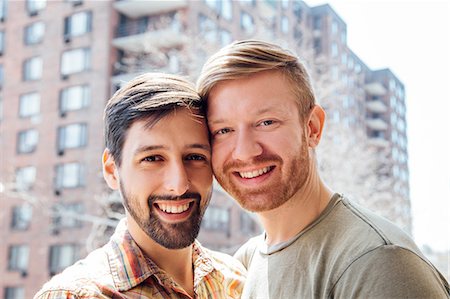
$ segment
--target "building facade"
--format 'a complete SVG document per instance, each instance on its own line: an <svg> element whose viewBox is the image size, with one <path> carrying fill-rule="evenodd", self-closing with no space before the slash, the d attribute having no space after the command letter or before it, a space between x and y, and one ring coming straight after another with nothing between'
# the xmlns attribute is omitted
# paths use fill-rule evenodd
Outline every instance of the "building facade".
<svg viewBox="0 0 450 299"><path fill-rule="evenodd" d="M183 74L195 80L205 59L214 51L233 40L247 38L261 38L286 45L309 61L316 61L311 67L328 88L318 99L329 112L331 123L344 123L350 128L361 129L377 148L386 152L382 175L393 178L397 201L387 209L397 208L404 219L403 228L410 229L404 86L390 70L370 70L346 45L346 24L328 5L310 7L302 1L251 1L212 0L198 1L177 0L169 1L89 1L77 0L55 1L36 0L16 1L0 0L0 237L2 241L0 247L0 298L30 298L45 281L105 241L111 233L121 211L120 198L108 190L101 173L101 154L103 150L102 114L106 101L122 83L143 72L158 71ZM207 247L233 253L246 239L262 231L253 215L245 212L217 185L209 208L204 218L199 239Z"/></svg>

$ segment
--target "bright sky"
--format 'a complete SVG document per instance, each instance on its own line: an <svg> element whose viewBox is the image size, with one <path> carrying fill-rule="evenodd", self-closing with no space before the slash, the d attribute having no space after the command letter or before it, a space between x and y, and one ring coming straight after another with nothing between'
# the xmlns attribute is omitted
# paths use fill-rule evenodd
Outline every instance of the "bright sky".
<svg viewBox="0 0 450 299"><path fill-rule="evenodd" d="M411 199L413 216L413 232L416 242L420 245L426 244L436 250L450 250L450 38L450 1L364 0L333 0L327 1L305 0L310 7L326 3L330 4L347 25L347 38L349 47L372 69L389 68L405 84L406 96Z"/></svg>

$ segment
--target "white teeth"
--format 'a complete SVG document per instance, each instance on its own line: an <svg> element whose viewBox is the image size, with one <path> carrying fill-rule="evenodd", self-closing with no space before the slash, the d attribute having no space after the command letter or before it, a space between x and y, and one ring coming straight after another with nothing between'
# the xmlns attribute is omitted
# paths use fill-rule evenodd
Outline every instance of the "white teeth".
<svg viewBox="0 0 450 299"><path fill-rule="evenodd" d="M162 203L157 203L158 207L163 211L167 213L171 213L173 214L180 213L184 212L189 209L189 203L182 205L173 205Z"/></svg>
<svg viewBox="0 0 450 299"><path fill-rule="evenodd" d="M261 175L267 173L270 169L270 167L264 167L264 168L257 170L246 172L239 172L240 176L243 178L253 178Z"/></svg>

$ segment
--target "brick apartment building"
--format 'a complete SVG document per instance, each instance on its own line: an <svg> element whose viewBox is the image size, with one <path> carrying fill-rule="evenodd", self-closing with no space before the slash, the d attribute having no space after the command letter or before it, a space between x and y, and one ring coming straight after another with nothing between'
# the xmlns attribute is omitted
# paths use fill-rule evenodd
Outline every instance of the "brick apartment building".
<svg viewBox="0 0 450 299"><path fill-rule="evenodd" d="M333 107L330 123L346 123L349 127L362 128L373 145L388 152L388 160L380 162L389 167L382 175L395 178L392 188L400 200L388 209L400 209L397 213L404 228L410 231L410 219L404 86L389 69L371 71L346 45L346 23L327 5L312 7L300 0L194 1L181 0L165 1L87 1L79 0L53 1L37 0L15 1L0 0L0 239L0 298L30 298L46 280L103 242L112 231L115 221L113 207L121 206L116 195L111 195L102 177L100 159L104 146L102 134L102 114L105 103L121 83L144 71L163 71L188 75L194 80L203 62L210 52L236 39L255 37L283 41L296 52L311 47L314 57L322 57L331 79L341 82L343 87L320 100L322 105ZM243 212L218 186L203 222L199 238L205 246L231 253L247 239L262 231L253 215Z"/></svg>

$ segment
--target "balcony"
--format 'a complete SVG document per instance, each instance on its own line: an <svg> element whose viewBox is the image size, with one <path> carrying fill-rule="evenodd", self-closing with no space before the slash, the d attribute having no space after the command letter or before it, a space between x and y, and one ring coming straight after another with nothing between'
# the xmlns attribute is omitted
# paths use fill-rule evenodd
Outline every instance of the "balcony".
<svg viewBox="0 0 450 299"><path fill-rule="evenodd" d="M365 89L367 92L368 93L373 96L381 96L385 95L387 91L380 82L374 82L365 85Z"/></svg>
<svg viewBox="0 0 450 299"><path fill-rule="evenodd" d="M384 131L388 129L388 125L383 119L379 118L375 118L373 119L368 119L367 121L367 125L370 129L378 131Z"/></svg>
<svg viewBox="0 0 450 299"><path fill-rule="evenodd" d="M188 2L187 0L154 1L131 0L119 0L114 3L114 7L116 10L130 18L137 18L145 16L158 14L176 10L181 9L187 6Z"/></svg>
<svg viewBox="0 0 450 299"><path fill-rule="evenodd" d="M172 16L151 17L147 23L137 22L133 22L122 25L117 28L116 36L111 43L117 48L125 51L138 52L149 52L149 50L160 49L168 49L180 46L187 41L187 36L183 33L182 24L177 20L176 15Z"/></svg>
<svg viewBox="0 0 450 299"><path fill-rule="evenodd" d="M379 137L374 137L369 139L369 143L377 147L382 147L384 148L389 146L389 142L383 138Z"/></svg>
<svg viewBox="0 0 450 299"><path fill-rule="evenodd" d="M368 102L367 103L367 109L372 112L377 113L385 113L387 110L387 106L380 100L373 100Z"/></svg>
<svg viewBox="0 0 450 299"><path fill-rule="evenodd" d="M151 58L156 55L148 55L143 57L139 57L129 58L125 57L118 61L114 65L114 75L111 79L112 84L115 86L121 86L137 76L147 72L177 73L179 73L181 68L180 63L180 58L177 52L168 52L163 55L164 59L159 59Z"/></svg>

